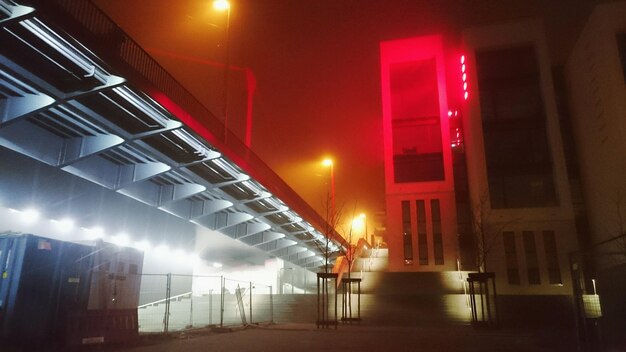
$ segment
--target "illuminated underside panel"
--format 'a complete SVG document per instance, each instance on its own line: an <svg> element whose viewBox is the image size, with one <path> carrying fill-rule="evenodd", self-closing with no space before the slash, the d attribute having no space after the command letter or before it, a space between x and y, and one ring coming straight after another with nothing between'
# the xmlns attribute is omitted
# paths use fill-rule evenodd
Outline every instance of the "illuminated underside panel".
<svg viewBox="0 0 626 352"><path fill-rule="evenodd" d="M314 239L323 236L324 221L270 169L238 141L226 142L223 125L191 96L96 7L88 2L29 1L38 4L36 9L18 5L12 1L0 0L0 145L201 226L217 231L301 266L313 269L322 265L323 250ZM86 27L70 35L59 27L65 20L78 22ZM333 238L329 247L335 252L345 246L345 241L338 235ZM115 32L117 36L107 36L105 43L100 36L106 31ZM106 55L117 55L111 62L107 62ZM119 63L121 73L114 72Z"/></svg>

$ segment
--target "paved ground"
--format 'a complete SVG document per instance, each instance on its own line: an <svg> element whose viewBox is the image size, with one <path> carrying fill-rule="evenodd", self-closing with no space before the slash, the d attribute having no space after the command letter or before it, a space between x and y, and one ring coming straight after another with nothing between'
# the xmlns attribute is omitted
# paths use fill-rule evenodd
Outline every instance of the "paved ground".
<svg viewBox="0 0 626 352"><path fill-rule="evenodd" d="M248 327L225 332L203 331L183 335L170 339L163 339L132 347L118 347L106 350L123 352L216 351L228 352L233 351L295 351L299 352L318 351L332 352L337 351L410 351L431 352L464 351L481 352L491 351L506 352L566 352L577 351L571 334L556 330L534 331L500 329L496 330L476 329L469 326L437 327L387 327L348 325L341 325L336 329L318 329L312 324L286 324Z"/></svg>

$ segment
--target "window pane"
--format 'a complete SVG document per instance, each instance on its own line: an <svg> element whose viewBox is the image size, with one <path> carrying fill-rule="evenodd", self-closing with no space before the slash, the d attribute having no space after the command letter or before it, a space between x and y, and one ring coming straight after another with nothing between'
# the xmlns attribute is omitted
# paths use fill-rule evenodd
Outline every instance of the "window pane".
<svg viewBox="0 0 626 352"><path fill-rule="evenodd" d="M523 240L526 259L528 279L529 284L541 284L538 262L536 246L534 235L533 231L523 231Z"/></svg>
<svg viewBox="0 0 626 352"><path fill-rule="evenodd" d="M518 265L516 249L515 240L515 236L513 232L507 232L503 232L503 240L505 253L505 257L507 270L507 278L509 284L520 284L519 270Z"/></svg>
<svg viewBox="0 0 626 352"><path fill-rule="evenodd" d="M419 261L420 265L428 265L428 246L426 225L425 202L424 200L416 200L417 221L418 241Z"/></svg>
<svg viewBox="0 0 626 352"><path fill-rule="evenodd" d="M477 53L477 68L484 140L491 205L494 208L542 207L558 205L553 178L552 159L547 136L545 115L539 79L539 68L533 46L524 46L515 48L482 51Z"/></svg>
<svg viewBox="0 0 626 352"><path fill-rule="evenodd" d="M433 234L433 242L435 265L444 265L443 241L442 236L442 231L440 211L440 203L438 199L432 199L431 202L431 211Z"/></svg>
<svg viewBox="0 0 626 352"><path fill-rule="evenodd" d="M413 264L412 234L411 227L411 218L410 205L409 201L401 201L402 213L402 222L403 240L404 254L405 264Z"/></svg>
<svg viewBox="0 0 626 352"><path fill-rule="evenodd" d="M544 244L549 277L549 284L562 284L562 280L561 276L557 250L556 240L555 236L554 231L543 231Z"/></svg>
<svg viewBox="0 0 626 352"><path fill-rule="evenodd" d="M434 59L424 60L394 64L390 67L392 118L392 128L394 171L394 178L397 183L440 180L444 179L441 129L440 122L438 85L436 71L436 63Z"/></svg>

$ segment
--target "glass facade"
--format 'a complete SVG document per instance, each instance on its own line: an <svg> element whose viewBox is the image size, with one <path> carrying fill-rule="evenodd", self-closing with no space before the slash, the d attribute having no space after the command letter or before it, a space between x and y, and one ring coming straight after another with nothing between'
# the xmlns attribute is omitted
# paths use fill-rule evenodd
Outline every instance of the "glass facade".
<svg viewBox="0 0 626 352"><path fill-rule="evenodd" d="M435 181L444 179L443 155L439 105L439 94L437 80L435 59L431 59L392 64L390 68L390 80L392 115L392 128L394 177L395 183Z"/></svg>
<svg viewBox="0 0 626 352"><path fill-rule="evenodd" d="M540 84L540 72L534 48L529 45L504 49L480 51L476 53L478 81L480 96L480 103L490 198L492 208L514 208L558 206L554 182L552 158L547 136L545 115Z"/></svg>

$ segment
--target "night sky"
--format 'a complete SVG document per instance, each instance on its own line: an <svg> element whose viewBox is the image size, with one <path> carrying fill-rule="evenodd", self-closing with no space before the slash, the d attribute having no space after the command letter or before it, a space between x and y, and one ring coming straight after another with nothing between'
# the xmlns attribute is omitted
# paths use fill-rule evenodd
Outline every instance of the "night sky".
<svg viewBox="0 0 626 352"><path fill-rule="evenodd" d="M253 113L252 150L258 155L321 214L328 185L328 171L319 164L324 156L333 156L335 163L337 205L343 204L347 213L355 211L371 214L384 210L383 152L379 57L379 42L428 34L443 33L446 37L448 55L458 49L461 28L535 16L544 18L551 53L555 64L562 65L595 0L514 1L510 0L441 0L435 1L397 0L242 0L232 2L230 44L230 65L251 69L256 79ZM225 61L225 14L215 14L209 0L99 0L96 3L216 115L220 116L223 80L219 64ZM242 71L233 71L230 76L229 125L243 140L246 81Z"/></svg>

